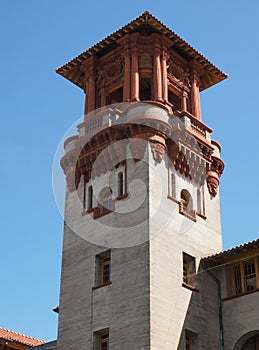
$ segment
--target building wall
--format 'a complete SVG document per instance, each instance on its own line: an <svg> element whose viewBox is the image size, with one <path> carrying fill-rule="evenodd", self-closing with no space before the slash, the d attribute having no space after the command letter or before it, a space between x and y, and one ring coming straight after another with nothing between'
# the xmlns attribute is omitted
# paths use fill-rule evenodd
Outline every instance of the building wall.
<svg viewBox="0 0 259 350"><path fill-rule="evenodd" d="M259 332L259 314L258 316L259 302L258 293L251 293L253 294L248 294L229 300L223 301L223 320L224 324L225 344L225 350L230 350L234 349L236 350L235 345L239 339L248 333L256 331Z"/></svg>
<svg viewBox="0 0 259 350"><path fill-rule="evenodd" d="M126 200L132 200L130 192L127 199L115 203L115 212L117 207L117 212L111 213L96 220L92 219L91 214L82 216L82 197L80 193L83 187L81 183L79 187L78 194L67 192L66 205L66 219L77 229L80 235L74 233L69 226L65 224L63 249L58 340L57 350L78 350L93 349L94 333L109 328L111 349L137 349L142 350L150 348L150 338L149 334L150 322L149 297L150 293L149 272L149 258L148 221L148 196L142 194L143 186L135 179L141 179L143 183L148 184L148 168L146 162L136 162L132 159L127 162L127 175L128 183L134 182L136 196L143 201L135 211L133 203L128 202L133 211L126 214L119 213L119 205L121 209ZM111 276L112 284L92 290L95 285L96 263L96 256L111 248L112 271ZM129 226L131 235L121 240L120 233L117 229L122 226ZM98 236L107 240L105 247L90 243ZM136 245L124 248L120 245L131 245L131 237L140 237ZM111 188L113 185L113 176L109 176Z"/></svg>
<svg viewBox="0 0 259 350"><path fill-rule="evenodd" d="M208 343L218 346L218 337L219 333L217 295L214 281L210 279L206 281L204 275L200 274L199 266L201 257L222 250L219 198L210 196L206 184L203 187L204 194L205 212L203 217L196 216L196 222L178 213L181 189L187 189L193 198L193 210L197 209L197 190L201 186L176 172L176 187L175 200L168 198L170 190L169 181L171 170L167 156L159 163L154 155L154 149L149 145L142 160L133 160L129 144L126 164L127 186L127 197L119 201L115 200L114 212L94 220L93 213L82 215L84 184L82 178L77 191L67 192L65 214L66 223L64 233L58 344L58 350L71 350L92 349L96 332L109 328L111 349L138 350L184 349L185 328L195 335L195 341L199 349L207 349ZM111 247L112 271L112 284L94 290L96 269L96 256L104 252ZM195 283L197 291L192 291L182 286L183 276L183 251L195 258L198 276ZM91 179L97 203L101 189L109 186L115 194L117 169ZM160 118L167 122L168 115L162 111Z"/></svg>
<svg viewBox="0 0 259 350"><path fill-rule="evenodd" d="M197 216L197 223L179 213L178 203L167 198L168 184L168 170L164 161L160 164L152 163L152 155L150 155L150 176L149 180L150 200L150 265L151 293L150 297L151 323L151 349L157 349L170 350L174 349L185 350L185 328L195 334L193 341L196 349L208 349L208 343L219 348L219 325L217 295L217 289L214 281L206 274L201 273L199 266L201 257L207 254L222 250L222 244L219 205L219 197L213 198L209 195L206 186L204 186L206 219ZM198 291L192 291L182 286L183 278L183 252L195 257L197 275L195 284ZM183 177L176 171L176 199L180 201L180 193L182 189L186 189L192 194L194 210L196 208L196 194L197 184ZM158 183L157 173L159 173L161 184Z"/></svg>

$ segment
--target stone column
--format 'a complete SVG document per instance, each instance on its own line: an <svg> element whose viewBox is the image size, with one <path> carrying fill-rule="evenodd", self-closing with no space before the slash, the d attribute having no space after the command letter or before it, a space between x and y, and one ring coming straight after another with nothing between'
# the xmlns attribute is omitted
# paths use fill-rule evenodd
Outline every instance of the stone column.
<svg viewBox="0 0 259 350"><path fill-rule="evenodd" d="M160 53L157 51L155 51L154 62L154 100L158 101L162 101L162 77L161 70Z"/></svg>
<svg viewBox="0 0 259 350"><path fill-rule="evenodd" d="M167 63L168 55L164 53L162 57L162 63L161 61L162 71L162 85L163 95L163 99L166 103L168 100L168 86L167 69Z"/></svg>
<svg viewBox="0 0 259 350"><path fill-rule="evenodd" d="M199 120L201 120L201 116L200 99L199 80L198 74L194 71L192 76L191 87L191 106L192 114Z"/></svg>
<svg viewBox="0 0 259 350"><path fill-rule="evenodd" d="M106 104L106 94L104 88L102 88L101 91L101 107L104 107Z"/></svg>
<svg viewBox="0 0 259 350"><path fill-rule="evenodd" d="M86 79L84 80L85 90L85 98L84 113L84 119L86 119L86 116L88 112L88 79Z"/></svg>
<svg viewBox="0 0 259 350"><path fill-rule="evenodd" d="M188 95L186 91L183 91L181 98L181 105L182 111L187 111L187 101Z"/></svg>
<svg viewBox="0 0 259 350"><path fill-rule="evenodd" d="M138 55L136 51L135 50L132 54L132 101L139 101L139 79L138 62Z"/></svg>
<svg viewBox="0 0 259 350"><path fill-rule="evenodd" d="M127 51L124 57L124 77L123 96L123 101L130 101L130 97L131 79L131 68L130 70L131 61L129 53Z"/></svg>
<svg viewBox="0 0 259 350"><path fill-rule="evenodd" d="M94 67L91 67L90 69L89 76L88 93L88 113L94 110L95 108L95 76Z"/></svg>

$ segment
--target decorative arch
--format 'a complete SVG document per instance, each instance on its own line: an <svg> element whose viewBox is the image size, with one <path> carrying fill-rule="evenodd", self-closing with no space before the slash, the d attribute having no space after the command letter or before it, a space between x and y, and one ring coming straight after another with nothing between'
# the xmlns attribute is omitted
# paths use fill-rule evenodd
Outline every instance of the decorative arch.
<svg viewBox="0 0 259 350"><path fill-rule="evenodd" d="M237 342L234 347L234 350L259 350L259 330L254 330L243 335Z"/></svg>
<svg viewBox="0 0 259 350"><path fill-rule="evenodd" d="M104 213L109 212L114 210L113 205L112 190L110 187L106 187L100 192L99 199L99 205L100 213Z"/></svg>
<svg viewBox="0 0 259 350"><path fill-rule="evenodd" d="M184 190L181 190L180 199L182 207L183 212L190 213L192 212L193 208L193 203L191 195L186 189L182 189Z"/></svg>

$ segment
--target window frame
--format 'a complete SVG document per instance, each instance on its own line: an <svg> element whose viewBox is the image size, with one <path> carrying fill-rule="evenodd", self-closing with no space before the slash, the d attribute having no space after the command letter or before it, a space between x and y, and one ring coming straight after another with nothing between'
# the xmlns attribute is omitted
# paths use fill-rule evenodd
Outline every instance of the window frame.
<svg viewBox="0 0 259 350"><path fill-rule="evenodd" d="M99 335L99 349L102 350L109 350L109 332L105 332L105 333ZM104 348L103 345L105 345L106 342L107 347Z"/></svg>
<svg viewBox="0 0 259 350"><path fill-rule="evenodd" d="M93 290L96 289L109 285L112 283L112 261L111 250L109 250L95 256L95 278L94 285L92 288ZM106 268L108 265L108 280L105 276L107 272Z"/></svg>
<svg viewBox="0 0 259 350"><path fill-rule="evenodd" d="M255 257L247 257L243 259L240 261L232 263L230 267L231 277L231 285L232 297L236 297L251 293L255 291L259 290L259 267L258 256L253 256ZM254 268L254 272L249 274L245 272L245 264L249 262L253 262ZM251 289L247 288L249 285L247 283L249 279L255 279L255 283L253 288ZM251 288L251 284L250 284L250 288Z"/></svg>
<svg viewBox="0 0 259 350"><path fill-rule="evenodd" d="M196 212L193 208L193 200L192 196L188 190L184 188L185 189L182 189L180 193L179 208L179 213L196 222Z"/></svg>
<svg viewBox="0 0 259 350"><path fill-rule="evenodd" d="M182 252L182 286L193 291L198 291L197 287L196 286L196 258L184 252Z"/></svg>
<svg viewBox="0 0 259 350"><path fill-rule="evenodd" d="M185 336L185 349L188 350L192 350L193 348L193 341L191 336L187 334Z"/></svg>

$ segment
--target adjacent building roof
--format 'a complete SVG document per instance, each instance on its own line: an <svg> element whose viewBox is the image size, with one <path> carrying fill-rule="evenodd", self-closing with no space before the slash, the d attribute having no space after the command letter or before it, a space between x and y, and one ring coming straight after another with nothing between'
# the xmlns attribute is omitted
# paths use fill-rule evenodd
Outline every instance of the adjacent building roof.
<svg viewBox="0 0 259 350"><path fill-rule="evenodd" d="M216 265L224 260L234 257L237 257L237 255L249 253L259 249L259 239L257 239L238 246L232 248L215 254L213 254L203 258L203 261L206 265L206 263Z"/></svg>
<svg viewBox="0 0 259 350"><path fill-rule="evenodd" d="M90 57L95 55L98 56L102 55L109 51L113 48L117 46L117 40L127 34L139 31L143 27L147 28L152 32L160 33L172 41L172 48L188 61L193 60L193 59L199 62L206 72L209 77L207 80L206 88L215 84L227 78L226 74L220 70L207 59L184 40L167 27L146 10L142 15L137 18L113 33L90 48L66 64L56 69L57 73L61 75L80 87L83 88L81 78L83 73L80 70L81 63Z"/></svg>
<svg viewBox="0 0 259 350"><path fill-rule="evenodd" d="M26 350L33 350L31 349L42 350L50 350L55 349L56 345L57 345L57 341L52 341L47 343L34 347L30 347L30 348Z"/></svg>
<svg viewBox="0 0 259 350"><path fill-rule="evenodd" d="M0 339L2 339L8 341L16 342L30 346L35 346L40 345L45 343L44 341L28 336L3 328L0 327Z"/></svg>

